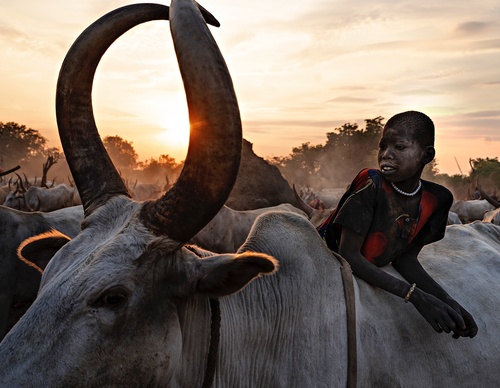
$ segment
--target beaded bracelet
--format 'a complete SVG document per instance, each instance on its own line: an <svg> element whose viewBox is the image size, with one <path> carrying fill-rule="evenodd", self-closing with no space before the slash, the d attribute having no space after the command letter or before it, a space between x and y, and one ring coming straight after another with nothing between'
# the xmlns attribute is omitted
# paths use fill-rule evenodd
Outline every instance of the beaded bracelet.
<svg viewBox="0 0 500 388"><path fill-rule="evenodd" d="M409 300L416 287L416 283L413 283L409 290L404 299L404 301L406 304Z"/></svg>

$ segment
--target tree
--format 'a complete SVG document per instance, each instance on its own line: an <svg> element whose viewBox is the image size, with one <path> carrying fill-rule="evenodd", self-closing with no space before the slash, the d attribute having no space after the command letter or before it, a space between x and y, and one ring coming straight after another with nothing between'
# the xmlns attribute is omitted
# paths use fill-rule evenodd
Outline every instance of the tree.
<svg viewBox="0 0 500 388"><path fill-rule="evenodd" d="M379 116L373 119L367 119L365 128L359 128L357 123L347 123L326 134L327 138L325 145L313 145L304 142L300 147L294 147L290 156L283 158L274 158L268 161L277 166L287 180L300 185L308 185L317 189L326 188L345 187L363 167L376 167L376 157L380 135L383 128L383 117Z"/></svg>
<svg viewBox="0 0 500 388"><path fill-rule="evenodd" d="M434 181L439 172L437 168L437 163L436 159L433 159L432 161L425 166L423 171L422 174L422 178L426 180Z"/></svg>
<svg viewBox="0 0 500 388"><path fill-rule="evenodd" d="M296 182L302 185L311 185L311 181L316 181L319 173L321 157L323 153L323 145L312 145L308 142L298 147L294 147L291 154L286 157L276 157L267 161L271 164L277 166L284 177L290 182Z"/></svg>
<svg viewBox="0 0 500 388"><path fill-rule="evenodd" d="M470 175L473 180L472 184L476 185L476 180L479 180L479 182L483 188L483 190L486 186L490 186L493 190L500 187L500 163L497 157L493 158L488 158L488 157L484 159L482 158L470 159L471 171Z"/></svg>
<svg viewBox="0 0 500 388"><path fill-rule="evenodd" d="M157 158L151 158L147 161L140 164L140 174L143 180L146 180L150 182L158 181L158 184L164 184L163 190L167 191L170 187L177 179L183 167L183 163L177 163L174 158L173 158L168 155L161 155Z"/></svg>
<svg viewBox="0 0 500 388"><path fill-rule="evenodd" d="M0 167L5 167L9 168L17 165L21 162L27 162L37 157L44 155L45 146L47 142L46 138L41 135L38 131L27 127L24 125L20 125L14 122L8 122L6 123L0 122Z"/></svg>
<svg viewBox="0 0 500 388"><path fill-rule="evenodd" d="M131 170L137 166L137 162L138 156L131 142L125 140L119 136L107 136L103 138L103 143L111 159L115 165L118 169Z"/></svg>
<svg viewBox="0 0 500 388"><path fill-rule="evenodd" d="M383 128L383 117L379 116L373 119L365 119L365 128L359 128L357 124L346 123L341 127L334 129L334 132L326 134L328 139L325 147L328 153L335 153L336 164L340 164L343 177L350 176L354 177L362 168L376 166L376 158L380 136Z"/></svg>

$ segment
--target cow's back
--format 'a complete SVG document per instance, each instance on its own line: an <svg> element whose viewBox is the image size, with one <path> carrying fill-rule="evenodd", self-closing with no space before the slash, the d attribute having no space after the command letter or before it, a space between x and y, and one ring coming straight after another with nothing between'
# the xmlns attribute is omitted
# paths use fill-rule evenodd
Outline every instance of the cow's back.
<svg viewBox="0 0 500 388"><path fill-rule="evenodd" d="M286 387L321 386L336 387L345 385L347 362L347 341L344 293L338 264L311 226L297 219L290 224L291 215L273 215L273 221L268 214L264 223L257 223L242 250L260 250L274 255L281 262L277 274L254 281L239 294L229 297L223 309L222 325L227 337L221 336L221 366L224 370L224 380L219 381L219 386L240 385L258 386L262 384ZM395 386L414 387L430 386L485 387L497 386L500 376L500 351L498 309L500 303L500 228L490 224L476 223L469 225L456 225L448 227L445 239L424 248L420 256L421 263L437 281L463 306L475 317L480 333L473 339L465 338L453 339L450 334L436 333L412 305L355 277L356 295L358 386L367 387ZM396 276L400 275L389 265L385 270ZM282 225L277 221L281 216L289 219Z"/></svg>
<svg viewBox="0 0 500 388"><path fill-rule="evenodd" d="M331 255L315 230L304 216L283 212L274 212L259 216L240 252L249 251L268 252L279 260L280 266L276 274L254 280L240 292L220 299L221 313L221 328L218 365L214 383L215 387L314 387L327 386L338 387L344 384L347 365L347 356L344 350L347 342L345 311L342 286L337 277L341 264ZM176 382L172 386L199 386L201 381L194 381L192 363L200 356L200 349L194 349L182 369L176 372ZM190 332L198 338L209 328L205 326L200 326Z"/></svg>

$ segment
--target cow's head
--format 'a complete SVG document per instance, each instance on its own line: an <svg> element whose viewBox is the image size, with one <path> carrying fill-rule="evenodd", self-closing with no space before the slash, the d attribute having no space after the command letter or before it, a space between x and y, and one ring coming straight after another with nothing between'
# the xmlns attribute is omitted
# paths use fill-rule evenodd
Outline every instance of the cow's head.
<svg viewBox="0 0 500 388"><path fill-rule="evenodd" d="M18 178L16 184L16 188L14 191L10 191L7 195L3 204L4 206L12 208L17 210L28 211L36 211L30 207L26 199L26 194L28 190L32 188L30 187L26 190L21 177L17 174Z"/></svg>
<svg viewBox="0 0 500 388"><path fill-rule="evenodd" d="M151 20L169 18L169 8L160 5L140 4L121 8L104 16L84 31L71 48L61 68L57 89L57 118L62 144L85 210L81 233L69 242L57 236L46 235L31 242L39 245L38 252L56 237L63 246L46 267L36 301L0 345L0 381L9 386L149 386L168 381L181 357L182 340L178 307L195 294L217 297L236 292L261 273L272 273L276 267L275 261L267 255L252 253L233 255L215 255L203 259L183 246L222 208L236 178L241 150L241 125L237 103L230 76L223 59L202 17L209 22L215 20L205 10L201 12L192 0L174 0L170 9L171 31L188 102L191 131L190 145L184 168L175 186L158 200L141 203L131 200L127 189L104 149L94 122L91 100L92 82L100 58L115 39L137 24ZM22 251L30 252L28 243Z"/></svg>

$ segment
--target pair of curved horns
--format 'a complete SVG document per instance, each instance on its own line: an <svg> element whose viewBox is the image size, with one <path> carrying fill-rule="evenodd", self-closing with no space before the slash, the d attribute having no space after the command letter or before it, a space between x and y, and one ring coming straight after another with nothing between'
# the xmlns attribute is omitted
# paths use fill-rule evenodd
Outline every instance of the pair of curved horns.
<svg viewBox="0 0 500 388"><path fill-rule="evenodd" d="M78 38L67 53L59 74L56 96L56 113L60 136L64 151L87 216L116 195L131 196L103 146L94 119L91 96L93 80L98 63L106 51L117 38L138 24L154 20L170 20L171 32L187 99L191 131L188 152L183 170L175 186L157 201L144 203L140 217L144 224L155 234L168 236L179 242L186 242L210 221L220 209L229 195L237 175L241 153L241 123L237 101L229 72L222 56L205 22L218 25L217 20L192 0L173 0L170 8L156 4L136 4L120 8L105 15L88 27Z"/></svg>

